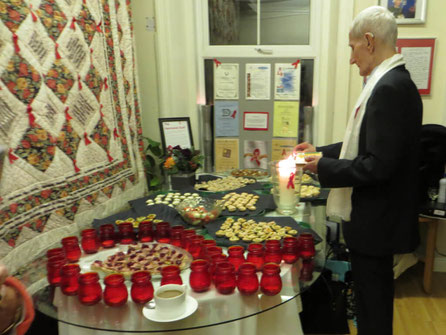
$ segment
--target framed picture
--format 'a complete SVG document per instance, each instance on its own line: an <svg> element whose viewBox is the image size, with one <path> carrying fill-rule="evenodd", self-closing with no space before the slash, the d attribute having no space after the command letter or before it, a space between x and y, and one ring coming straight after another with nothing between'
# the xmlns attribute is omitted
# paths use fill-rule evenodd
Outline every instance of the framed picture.
<svg viewBox="0 0 446 335"><path fill-rule="evenodd" d="M379 5L388 8L394 15L398 24L420 24L425 23L426 13L426 4L427 0L379 0Z"/></svg>
<svg viewBox="0 0 446 335"><path fill-rule="evenodd" d="M193 140L190 123L190 117L177 117L175 118L159 118L159 122L162 144L165 151L167 147L171 146L173 147L179 145L183 148L189 148L193 147Z"/></svg>

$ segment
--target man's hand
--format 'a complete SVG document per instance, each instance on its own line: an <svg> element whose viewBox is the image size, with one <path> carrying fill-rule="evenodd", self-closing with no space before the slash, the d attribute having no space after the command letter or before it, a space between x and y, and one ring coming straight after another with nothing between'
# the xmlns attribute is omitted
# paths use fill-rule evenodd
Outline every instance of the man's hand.
<svg viewBox="0 0 446 335"><path fill-rule="evenodd" d="M318 163L321 157L322 156L308 156L304 158L306 159L307 164L303 166L303 170L305 171L309 171L315 174L319 173L318 172Z"/></svg>
<svg viewBox="0 0 446 335"><path fill-rule="evenodd" d="M316 150L316 148L311 144L307 142L301 142L303 143L299 143L294 149L294 152L315 152Z"/></svg>

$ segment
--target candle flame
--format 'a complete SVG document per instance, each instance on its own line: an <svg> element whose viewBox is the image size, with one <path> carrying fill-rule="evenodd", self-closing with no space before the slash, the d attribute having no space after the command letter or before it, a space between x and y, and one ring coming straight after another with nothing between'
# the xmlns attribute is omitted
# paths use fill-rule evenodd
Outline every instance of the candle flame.
<svg viewBox="0 0 446 335"><path fill-rule="evenodd" d="M295 168L295 161L293 155L291 155L286 158L286 159L279 161L278 165L280 169L281 168Z"/></svg>

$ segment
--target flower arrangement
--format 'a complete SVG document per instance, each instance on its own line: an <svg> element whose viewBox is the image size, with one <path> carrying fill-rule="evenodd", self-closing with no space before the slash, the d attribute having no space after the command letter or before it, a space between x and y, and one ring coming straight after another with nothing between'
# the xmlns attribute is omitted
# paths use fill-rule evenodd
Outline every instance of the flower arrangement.
<svg viewBox="0 0 446 335"><path fill-rule="evenodd" d="M203 158L205 158L201 155L199 150L194 150L194 148L187 148L183 149L178 145L174 147L170 146L167 149L167 153L163 165L164 170L166 170L168 174L188 173L195 172L198 168L202 166Z"/></svg>

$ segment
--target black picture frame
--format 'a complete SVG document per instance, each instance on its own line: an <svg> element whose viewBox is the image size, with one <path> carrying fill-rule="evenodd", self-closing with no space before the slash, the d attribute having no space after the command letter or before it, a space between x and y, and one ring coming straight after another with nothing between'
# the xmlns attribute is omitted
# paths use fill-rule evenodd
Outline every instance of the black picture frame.
<svg viewBox="0 0 446 335"><path fill-rule="evenodd" d="M179 145L183 148L189 148L194 146L193 139L189 117L173 117L171 118L159 118L159 125L163 149L165 152L169 145L174 146ZM177 134L173 136L176 131L173 128L168 131L167 127L168 125L177 122L181 123L179 125L185 124L183 129L178 129ZM187 145L190 144L190 146Z"/></svg>

